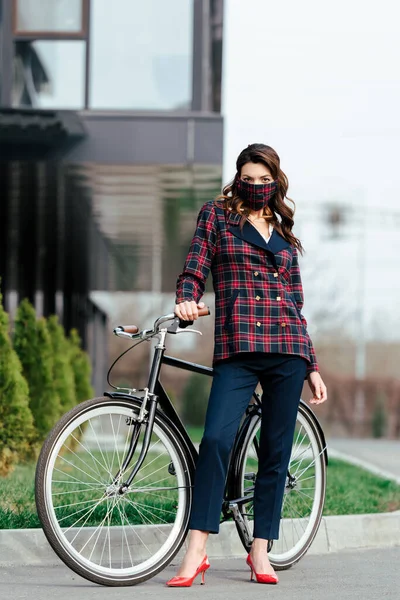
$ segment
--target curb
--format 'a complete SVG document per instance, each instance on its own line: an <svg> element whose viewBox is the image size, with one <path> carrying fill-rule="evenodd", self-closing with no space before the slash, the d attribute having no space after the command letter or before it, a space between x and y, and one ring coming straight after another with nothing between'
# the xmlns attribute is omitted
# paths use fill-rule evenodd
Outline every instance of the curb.
<svg viewBox="0 0 400 600"><path fill-rule="evenodd" d="M308 551L310 555L326 554L343 550L400 546L400 510L390 513L385 513L323 517L316 538ZM14 566L21 565L52 566L62 564L49 545L41 529L22 529L20 530L0 530L0 566ZM217 536L211 535L207 547L208 556L212 558L225 557L242 557L245 552L237 534L235 523L223 523ZM179 560L183 549L174 560Z"/></svg>

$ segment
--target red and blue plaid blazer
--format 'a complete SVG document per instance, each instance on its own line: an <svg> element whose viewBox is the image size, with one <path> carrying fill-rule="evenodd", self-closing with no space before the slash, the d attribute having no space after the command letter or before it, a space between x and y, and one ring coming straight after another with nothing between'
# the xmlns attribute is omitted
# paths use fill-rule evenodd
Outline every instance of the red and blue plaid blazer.
<svg viewBox="0 0 400 600"><path fill-rule="evenodd" d="M268 352L300 355L309 361L307 373L319 370L312 342L307 331L307 321L301 313L303 302L303 291L298 260L298 250L288 242L274 229L268 244L254 226L246 220L242 230L239 225L242 215L227 211L213 201L204 204L198 215L197 226L183 269L177 280L176 303L193 300L199 302L204 292L206 280L211 269L215 294L216 311L215 322L215 341L213 363L241 352Z"/></svg>

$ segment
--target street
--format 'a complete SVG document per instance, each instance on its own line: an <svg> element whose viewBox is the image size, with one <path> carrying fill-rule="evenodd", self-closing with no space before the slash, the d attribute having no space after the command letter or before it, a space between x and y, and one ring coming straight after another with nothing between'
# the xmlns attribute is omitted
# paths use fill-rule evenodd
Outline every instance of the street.
<svg viewBox="0 0 400 600"><path fill-rule="evenodd" d="M351 599L376 600L381 597L390 600L398 600L400 578L398 566L400 562L400 547L396 548L348 551L317 556L307 556L301 560L299 564L287 571L279 573L280 581L277 586L250 583L250 572L243 559L212 559L210 569L206 575L206 586L200 586L200 576L190 589L179 590L165 587L165 581L175 573L177 567L171 566L151 580L138 586L121 588L107 588L98 586L82 579L64 566L50 567L5 567L0 569L0 597L15 600L69 600L73 598L80 598L101 600L155 598L161 600L174 597L199 599L241 599L251 592L251 598L255 600L263 598L268 594L278 599L315 600L342 600Z"/></svg>

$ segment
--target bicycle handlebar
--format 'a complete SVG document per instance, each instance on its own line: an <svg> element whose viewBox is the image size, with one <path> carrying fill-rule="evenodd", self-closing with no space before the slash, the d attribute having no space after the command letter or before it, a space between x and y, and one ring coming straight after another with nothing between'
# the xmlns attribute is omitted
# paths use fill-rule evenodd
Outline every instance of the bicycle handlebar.
<svg viewBox="0 0 400 600"><path fill-rule="evenodd" d="M119 326L114 329L114 334L120 337L125 337L129 338L136 337L151 337L157 333L160 325L165 322L176 318L175 313L171 313L160 317L156 319L152 330L146 330L140 331L138 326L134 325L129 325ZM208 306L203 307L198 310L198 316L201 317L210 315L210 310ZM181 321L187 323L193 323L193 321Z"/></svg>
<svg viewBox="0 0 400 600"><path fill-rule="evenodd" d="M135 325L128 325L126 326L118 326L118 330L119 329L123 332L125 332L131 334L135 334L139 332L139 328Z"/></svg>
<svg viewBox="0 0 400 600"><path fill-rule="evenodd" d="M200 317L205 316L209 316L210 314L210 310L208 306L206 306L203 308L198 309L198 316Z"/></svg>

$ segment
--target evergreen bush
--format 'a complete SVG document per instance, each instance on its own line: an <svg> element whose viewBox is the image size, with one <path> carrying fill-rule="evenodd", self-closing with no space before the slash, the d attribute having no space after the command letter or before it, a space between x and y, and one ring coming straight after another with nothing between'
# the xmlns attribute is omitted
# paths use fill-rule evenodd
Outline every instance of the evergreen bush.
<svg viewBox="0 0 400 600"><path fill-rule="evenodd" d="M9 333L9 318L2 305L2 296L0 292L0 475L4 476L11 472L15 463L29 455L34 434L33 418L29 406L29 392L27 383L22 374L22 367L18 357L12 345Z"/></svg>
<svg viewBox="0 0 400 600"><path fill-rule="evenodd" d="M76 403L79 403L93 397L95 393L91 384L91 364L88 354L81 348L81 340L76 329L72 329L69 336L70 356L70 363L74 374Z"/></svg>
<svg viewBox="0 0 400 600"><path fill-rule="evenodd" d="M14 347L21 361L24 375L28 383L30 394L30 405L36 430L37 441L42 442L59 417L61 412L60 399L56 391L53 375L53 349L46 323L43 318L37 320L34 308L26 298L21 303L17 310L14 335Z"/></svg>
<svg viewBox="0 0 400 600"><path fill-rule="evenodd" d="M47 320L47 326L50 336L53 353L53 376L56 393L59 397L61 414L60 416L72 408L76 404L75 387L75 381L70 359L68 341L65 335L64 329L60 323L57 316L53 315Z"/></svg>

